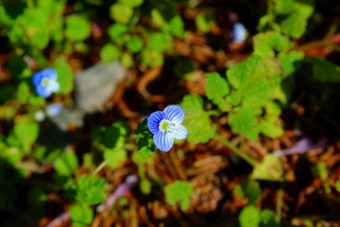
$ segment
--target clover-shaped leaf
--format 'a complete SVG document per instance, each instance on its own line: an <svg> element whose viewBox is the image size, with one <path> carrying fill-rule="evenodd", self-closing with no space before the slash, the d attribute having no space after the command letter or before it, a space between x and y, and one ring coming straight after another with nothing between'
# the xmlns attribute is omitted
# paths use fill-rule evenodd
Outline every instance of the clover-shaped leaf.
<svg viewBox="0 0 340 227"><path fill-rule="evenodd" d="M170 205L175 205L177 202L180 203L180 207L183 211L184 210L188 209L190 205L190 197L191 197L193 193L193 189L190 183L186 181L182 181L178 180L173 183L166 185L164 189L165 195L167 200Z"/></svg>

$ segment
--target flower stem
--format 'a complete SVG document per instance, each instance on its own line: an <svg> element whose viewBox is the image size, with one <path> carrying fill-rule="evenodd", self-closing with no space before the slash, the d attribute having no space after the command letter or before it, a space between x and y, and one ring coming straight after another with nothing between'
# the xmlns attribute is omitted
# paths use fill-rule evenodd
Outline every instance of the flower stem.
<svg viewBox="0 0 340 227"><path fill-rule="evenodd" d="M249 156L244 153L230 142L222 137L221 135L217 134L215 134L214 139L220 142L224 145L232 150L233 150L234 153L247 162L252 166L254 167L258 165L259 163L255 160Z"/></svg>

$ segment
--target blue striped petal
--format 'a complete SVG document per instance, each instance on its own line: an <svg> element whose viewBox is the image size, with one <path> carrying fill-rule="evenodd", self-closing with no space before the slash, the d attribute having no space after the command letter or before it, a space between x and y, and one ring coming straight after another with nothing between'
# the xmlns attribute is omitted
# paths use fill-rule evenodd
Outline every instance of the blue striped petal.
<svg viewBox="0 0 340 227"><path fill-rule="evenodd" d="M185 139L187 136L188 132L186 128L184 126L180 125L175 125L177 126L173 129L173 133L172 131L171 134L175 139Z"/></svg>
<svg viewBox="0 0 340 227"><path fill-rule="evenodd" d="M57 72L52 68L47 68L42 71L40 72L42 73L44 78L46 78L56 80L57 78Z"/></svg>
<svg viewBox="0 0 340 227"><path fill-rule="evenodd" d="M49 98L47 97L51 96L51 91L48 90L50 89L46 89L48 88L42 85L38 85L37 87L36 85L36 91L38 95L44 98Z"/></svg>
<svg viewBox="0 0 340 227"><path fill-rule="evenodd" d="M177 124L181 124L183 122L185 114L183 108L179 106L173 105L171 105L167 107L162 111L165 113L165 119L166 119L173 123Z"/></svg>
<svg viewBox="0 0 340 227"><path fill-rule="evenodd" d="M158 133L154 135L153 140L157 148L163 152L167 152L172 148L174 141L174 140L171 134L167 133L164 133L160 131L158 131Z"/></svg>
<svg viewBox="0 0 340 227"><path fill-rule="evenodd" d="M32 77L32 81L35 86L38 86L41 82L41 81L43 78L43 73L41 72L36 72Z"/></svg>
<svg viewBox="0 0 340 227"><path fill-rule="evenodd" d="M147 120L147 124L150 131L154 134L157 134L155 133L159 132L159 126L160 122L164 119L165 115L162 111L156 111L149 116Z"/></svg>

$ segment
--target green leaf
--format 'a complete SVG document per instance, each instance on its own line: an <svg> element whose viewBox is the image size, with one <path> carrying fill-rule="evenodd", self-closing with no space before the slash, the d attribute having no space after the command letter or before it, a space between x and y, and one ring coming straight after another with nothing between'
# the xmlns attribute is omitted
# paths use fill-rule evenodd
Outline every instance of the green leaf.
<svg viewBox="0 0 340 227"><path fill-rule="evenodd" d="M181 17L177 15L171 19L169 23L169 29L170 33L177 37L182 38L183 38L185 33L184 28L184 23Z"/></svg>
<svg viewBox="0 0 340 227"><path fill-rule="evenodd" d="M256 166L253 171L252 176L253 179L264 180L276 181L280 181L282 180L283 168L279 159L277 156L271 154L267 154L264 158L261 163Z"/></svg>
<svg viewBox="0 0 340 227"><path fill-rule="evenodd" d="M77 184L73 187L74 193L74 200L80 203L81 203L89 205L94 205L100 203L105 200L104 199L105 178L89 177L85 175L82 175L79 179Z"/></svg>
<svg viewBox="0 0 340 227"><path fill-rule="evenodd" d="M58 174L63 175L69 176L75 173L78 167L78 161L77 157L73 152L67 151L68 152L64 152L58 157L57 158L54 163L54 167Z"/></svg>
<svg viewBox="0 0 340 227"><path fill-rule="evenodd" d="M37 123L23 122L25 121L21 122L20 121L16 123L13 129L14 134L19 141L20 141L23 146L23 147L25 150L30 148L30 147L33 143L38 138L39 132L39 126Z"/></svg>
<svg viewBox="0 0 340 227"><path fill-rule="evenodd" d="M245 136L249 139L254 140L256 139L259 133L259 126L257 122L257 120L254 114L250 109L246 108L243 108L236 110L236 112L229 115L229 123L232 128L232 131L236 133L240 133Z"/></svg>
<svg viewBox="0 0 340 227"><path fill-rule="evenodd" d="M299 63L304 57L304 56L303 52L299 51L292 51L288 52L280 52L278 55L278 57L281 62L284 77L294 73L296 71L300 64Z"/></svg>
<svg viewBox="0 0 340 227"><path fill-rule="evenodd" d="M122 64L126 67L129 68L133 67L135 63L134 64L134 60L130 54L125 53L121 56L121 60L120 58Z"/></svg>
<svg viewBox="0 0 340 227"><path fill-rule="evenodd" d="M122 163L127 159L127 151L123 149L108 149L104 151L104 158L107 162L108 166L113 169L115 169Z"/></svg>
<svg viewBox="0 0 340 227"><path fill-rule="evenodd" d="M326 181L328 177L328 172L327 163L325 162L318 162L317 164L312 167L312 171L315 176L320 176L323 181Z"/></svg>
<svg viewBox="0 0 340 227"><path fill-rule="evenodd" d="M201 14L196 17L195 20L196 25L200 31L205 32L209 32L213 23L214 19L212 14L208 13L204 13L206 14Z"/></svg>
<svg viewBox="0 0 340 227"><path fill-rule="evenodd" d="M21 82L18 86L17 91L17 99L20 104L22 104L27 103L28 99L29 98L31 94L30 92L30 88L27 82L25 81Z"/></svg>
<svg viewBox="0 0 340 227"><path fill-rule="evenodd" d="M67 17L65 23L66 23L65 34L65 35L69 40L74 41L82 41L89 37L91 32L89 23L85 17L77 15L72 15Z"/></svg>
<svg viewBox="0 0 340 227"><path fill-rule="evenodd" d="M199 96L192 94L185 96L182 101L180 105L184 109L185 113L185 117L183 123L183 125L187 128L188 132L188 141L192 143L205 143L209 141L214 135L216 130L215 126L210 119L209 113L203 110L203 100Z"/></svg>
<svg viewBox="0 0 340 227"><path fill-rule="evenodd" d="M74 86L73 79L73 74L71 68L63 57L59 57L61 58L58 58L55 65L54 64L54 69L55 69L58 75L57 81L58 81L60 85L60 89L58 92L58 94L64 94L68 93L72 91Z"/></svg>
<svg viewBox="0 0 340 227"><path fill-rule="evenodd" d="M117 47L112 44L107 44L101 49L100 53L100 57L103 63L111 63L113 61L117 60L120 55L120 51Z"/></svg>
<svg viewBox="0 0 340 227"><path fill-rule="evenodd" d="M129 38L127 41L127 49L133 53L138 53L142 51L144 46L144 42L143 42L142 38L138 37L140 36L134 35L130 37Z"/></svg>
<svg viewBox="0 0 340 227"><path fill-rule="evenodd" d="M142 157L146 158L154 155L154 152L156 148L153 141L153 135L149 129L148 128L147 123L147 119L144 119L143 122L139 123L136 130L134 132L137 138L137 147L138 147L137 151Z"/></svg>
<svg viewBox="0 0 340 227"><path fill-rule="evenodd" d="M166 49L166 37L161 33L155 33L151 35L148 42L148 47L149 45L150 50L158 52L164 52Z"/></svg>
<svg viewBox="0 0 340 227"><path fill-rule="evenodd" d="M190 204L190 197L191 197L193 193L193 189L190 183L186 181L182 181L178 180L164 187L164 191L167 201L170 205L174 205L179 202L181 210L185 210L189 208Z"/></svg>
<svg viewBox="0 0 340 227"><path fill-rule="evenodd" d="M215 72L211 73L206 73L205 75L207 79L207 84L205 85L206 93L207 97L217 105L219 106L219 107L222 111L226 111L227 109L226 104L224 101L224 96L226 96L229 92L229 87L225 79L221 78L219 74Z"/></svg>
<svg viewBox="0 0 340 227"><path fill-rule="evenodd" d="M275 0L275 12L278 14L283 15L291 13L294 10L295 6L295 0Z"/></svg>
<svg viewBox="0 0 340 227"><path fill-rule="evenodd" d="M118 0L118 2L123 4L126 5L133 7L137 7L141 5L142 5L144 0Z"/></svg>
<svg viewBox="0 0 340 227"><path fill-rule="evenodd" d="M113 24L108 30L108 33L110 37L113 41L115 41L121 37L121 36L125 34L129 31L129 27L127 25L118 23Z"/></svg>
<svg viewBox="0 0 340 227"><path fill-rule="evenodd" d="M265 56L275 56L275 51L280 52L284 51L288 51L293 45L289 40L288 38L284 36L277 32L271 31L270 31L263 33L259 33L258 35L254 36L254 55Z"/></svg>
<svg viewBox="0 0 340 227"><path fill-rule="evenodd" d="M247 86L250 79L252 75L253 70L254 70L257 64L258 66L261 62L261 58L259 56L253 55L252 55L245 60L240 62L237 64L231 67L226 71L226 75L229 83L235 88L237 89L241 89L242 87Z"/></svg>
<svg viewBox="0 0 340 227"><path fill-rule="evenodd" d="M28 67L27 63L23 60L23 58L17 55L11 55L13 56L9 59L8 66L9 70L12 78L20 78L24 70Z"/></svg>
<svg viewBox="0 0 340 227"><path fill-rule="evenodd" d="M296 12L292 14L281 23L282 32L289 36L295 39L297 39L299 38L305 33L307 24L307 18L303 15L298 12Z"/></svg>
<svg viewBox="0 0 340 227"><path fill-rule="evenodd" d="M260 211L253 205L249 205L251 206L245 206L247 207L243 208L240 214L238 219L241 227L258 227L260 223L261 220L260 215Z"/></svg>
<svg viewBox="0 0 340 227"><path fill-rule="evenodd" d="M125 142L125 138L128 132L129 128L129 127L127 123L122 121L118 121L108 127L102 127L101 130L101 140L105 146L107 148L112 150L122 148Z"/></svg>
<svg viewBox="0 0 340 227"><path fill-rule="evenodd" d="M72 205L70 208L70 217L72 221L72 225L75 227L81 227L86 226L91 224L93 220L93 214L94 216L92 209L88 206L81 204L77 205Z"/></svg>
<svg viewBox="0 0 340 227"><path fill-rule="evenodd" d="M248 204L255 204L261 197L261 191L258 183L252 180L248 179L241 181L241 183L242 191L244 192L244 196L246 196L248 200Z"/></svg>
<svg viewBox="0 0 340 227"><path fill-rule="evenodd" d="M262 209L260 213L261 220L260 227L279 227L280 225L275 220L275 214L272 210L266 209Z"/></svg>
<svg viewBox="0 0 340 227"><path fill-rule="evenodd" d="M131 6L120 3L116 3L111 6L110 11L111 18L112 18L119 23L126 24L128 23L133 15L133 9Z"/></svg>
<svg viewBox="0 0 340 227"><path fill-rule="evenodd" d="M146 178L142 178L142 180L140 182L140 188L142 193L148 195L146 194L150 194L151 191L152 183Z"/></svg>
<svg viewBox="0 0 340 227"><path fill-rule="evenodd" d="M284 131L282 128L282 127L278 122L278 120L275 116L274 118L270 117L266 117L261 121L260 126L260 131L265 135L272 138L276 138L281 137Z"/></svg>
<svg viewBox="0 0 340 227"><path fill-rule="evenodd" d="M321 58L313 58L309 60L313 65L313 74L314 78L324 82L340 81L340 67L335 65L331 62Z"/></svg>
<svg viewBox="0 0 340 227"><path fill-rule="evenodd" d="M143 64L144 64L149 67L153 68L163 64L164 60L163 54L159 52L153 51L146 49L144 49L142 53L142 60Z"/></svg>

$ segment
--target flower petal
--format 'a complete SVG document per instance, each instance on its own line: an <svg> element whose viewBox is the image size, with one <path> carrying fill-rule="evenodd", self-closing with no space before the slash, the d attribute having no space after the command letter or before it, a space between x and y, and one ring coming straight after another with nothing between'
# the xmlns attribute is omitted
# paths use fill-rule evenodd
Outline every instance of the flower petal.
<svg viewBox="0 0 340 227"><path fill-rule="evenodd" d="M38 86L41 82L41 81L43 78L43 73L41 72L36 72L32 77L32 81L35 86Z"/></svg>
<svg viewBox="0 0 340 227"><path fill-rule="evenodd" d="M58 82L57 83L56 79L52 79L49 81L48 88L51 93L54 92L56 92L60 90L60 86Z"/></svg>
<svg viewBox="0 0 340 227"><path fill-rule="evenodd" d="M48 88L42 85L38 85L37 87L36 85L36 91L38 95L44 98L48 98L51 94L51 93Z"/></svg>
<svg viewBox="0 0 340 227"><path fill-rule="evenodd" d="M147 124L150 131L154 134L157 134L155 133L159 132L159 126L160 122L164 119L165 115L162 111L156 111L149 116L147 120Z"/></svg>
<svg viewBox="0 0 340 227"><path fill-rule="evenodd" d="M155 144L157 148L163 152L167 152L172 148L174 141L173 137L172 135L168 133L164 133L160 131L158 131L158 133L154 135L153 139Z"/></svg>
<svg viewBox="0 0 340 227"><path fill-rule="evenodd" d="M182 125L176 125L176 126L171 134L175 139L185 139L187 136L188 132L186 128Z"/></svg>
<svg viewBox="0 0 340 227"><path fill-rule="evenodd" d="M177 124L181 124L183 122L185 114L183 108L179 106L173 105L171 105L167 107L162 111L165 113L165 119L166 119L173 123Z"/></svg>
<svg viewBox="0 0 340 227"><path fill-rule="evenodd" d="M52 68L47 68L42 71L40 72L42 73L44 78L52 79L56 80L57 78L57 72Z"/></svg>

